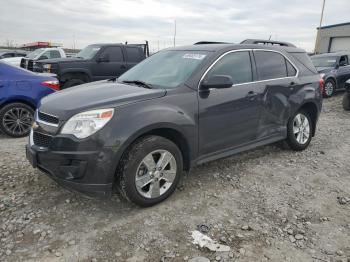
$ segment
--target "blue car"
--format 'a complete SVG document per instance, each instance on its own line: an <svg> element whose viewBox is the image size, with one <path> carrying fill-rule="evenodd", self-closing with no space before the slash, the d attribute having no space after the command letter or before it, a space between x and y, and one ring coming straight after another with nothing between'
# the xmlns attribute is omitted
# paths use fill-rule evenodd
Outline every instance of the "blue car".
<svg viewBox="0 0 350 262"><path fill-rule="evenodd" d="M51 75L37 74L21 68L16 67L0 61L0 131L12 137L22 137L28 135L34 118L34 112L40 100L45 96L59 90L59 83L57 79Z"/></svg>

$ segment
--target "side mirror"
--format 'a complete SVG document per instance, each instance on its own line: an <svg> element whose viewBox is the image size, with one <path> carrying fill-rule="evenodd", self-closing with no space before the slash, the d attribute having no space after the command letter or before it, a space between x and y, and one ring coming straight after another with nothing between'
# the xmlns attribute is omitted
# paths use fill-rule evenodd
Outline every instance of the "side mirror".
<svg viewBox="0 0 350 262"><path fill-rule="evenodd" d="M224 88L228 88L232 87L233 83L232 77L227 75L213 75L201 82L201 89L203 90L207 90L212 88L219 89Z"/></svg>
<svg viewBox="0 0 350 262"><path fill-rule="evenodd" d="M347 65L346 61L341 61L339 64L339 66L347 66Z"/></svg>
<svg viewBox="0 0 350 262"><path fill-rule="evenodd" d="M109 58L108 54L107 54L100 56L97 60L97 62L109 62Z"/></svg>

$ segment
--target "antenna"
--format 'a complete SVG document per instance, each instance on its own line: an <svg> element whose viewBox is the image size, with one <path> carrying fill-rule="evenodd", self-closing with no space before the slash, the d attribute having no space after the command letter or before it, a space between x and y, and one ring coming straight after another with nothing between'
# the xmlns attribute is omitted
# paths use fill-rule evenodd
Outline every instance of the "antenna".
<svg viewBox="0 0 350 262"><path fill-rule="evenodd" d="M176 18L174 21L174 37L173 42L175 48L176 45Z"/></svg>

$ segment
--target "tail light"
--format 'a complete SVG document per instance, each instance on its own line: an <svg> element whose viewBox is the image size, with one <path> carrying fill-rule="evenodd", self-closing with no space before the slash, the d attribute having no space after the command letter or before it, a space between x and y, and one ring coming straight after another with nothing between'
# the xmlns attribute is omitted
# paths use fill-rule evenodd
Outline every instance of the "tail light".
<svg viewBox="0 0 350 262"><path fill-rule="evenodd" d="M54 90L60 90L59 81L55 80L45 80L47 81L42 81L41 84Z"/></svg>
<svg viewBox="0 0 350 262"><path fill-rule="evenodd" d="M325 82L323 78L322 77L319 81L319 87L322 94L324 90L324 88Z"/></svg>

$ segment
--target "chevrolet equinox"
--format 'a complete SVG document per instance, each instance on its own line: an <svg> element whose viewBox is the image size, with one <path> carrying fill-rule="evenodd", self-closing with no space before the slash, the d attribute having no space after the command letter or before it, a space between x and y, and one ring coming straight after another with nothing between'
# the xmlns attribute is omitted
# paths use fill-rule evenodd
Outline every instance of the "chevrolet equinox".
<svg viewBox="0 0 350 262"><path fill-rule="evenodd" d="M242 44L202 44L166 49L155 54L117 78L89 83L58 92L43 98L37 111L26 150L26 155L32 166L38 168L64 187L91 195L110 196L114 185L126 199L142 206L151 206L164 200L173 193L183 172L189 171L192 166L279 141L284 141L292 150L305 150L315 134L317 120L322 106L323 81L305 52L291 45Z"/></svg>

